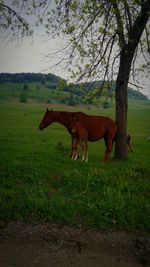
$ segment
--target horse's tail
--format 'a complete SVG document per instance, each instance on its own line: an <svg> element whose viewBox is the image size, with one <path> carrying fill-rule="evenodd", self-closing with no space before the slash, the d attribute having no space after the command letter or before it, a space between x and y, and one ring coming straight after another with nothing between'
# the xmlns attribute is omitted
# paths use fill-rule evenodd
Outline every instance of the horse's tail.
<svg viewBox="0 0 150 267"><path fill-rule="evenodd" d="M114 145L114 142L116 141L117 133L118 135L118 130L117 130L112 142Z"/></svg>

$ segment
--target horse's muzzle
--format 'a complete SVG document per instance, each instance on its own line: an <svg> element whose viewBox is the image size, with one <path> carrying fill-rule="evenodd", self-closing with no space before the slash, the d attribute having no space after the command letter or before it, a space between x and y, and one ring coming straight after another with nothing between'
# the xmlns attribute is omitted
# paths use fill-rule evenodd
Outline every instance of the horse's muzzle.
<svg viewBox="0 0 150 267"><path fill-rule="evenodd" d="M41 126L39 126L39 130L43 130L44 128Z"/></svg>

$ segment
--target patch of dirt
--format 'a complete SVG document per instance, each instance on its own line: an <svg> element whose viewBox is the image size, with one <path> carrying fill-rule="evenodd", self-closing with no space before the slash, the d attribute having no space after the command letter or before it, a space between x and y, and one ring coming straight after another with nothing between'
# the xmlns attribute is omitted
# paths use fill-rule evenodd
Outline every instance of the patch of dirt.
<svg viewBox="0 0 150 267"><path fill-rule="evenodd" d="M61 226L54 224L23 224L14 222L16 223L0 223L0 267L144 267L150 267L150 236L139 236L134 234L123 232L104 231L98 232L90 230L86 230L69 226Z"/></svg>

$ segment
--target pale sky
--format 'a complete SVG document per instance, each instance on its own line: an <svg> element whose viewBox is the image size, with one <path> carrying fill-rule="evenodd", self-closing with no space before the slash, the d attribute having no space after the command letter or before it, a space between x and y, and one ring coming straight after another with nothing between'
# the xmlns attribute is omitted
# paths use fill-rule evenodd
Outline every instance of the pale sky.
<svg viewBox="0 0 150 267"><path fill-rule="evenodd" d="M46 57L47 53L52 53L58 46L58 40L53 39L49 40L43 37L43 38L39 36L35 36L33 40L29 39L24 39L19 45L14 42L7 42L3 40L0 40L0 72L8 72L12 73L27 72L32 72L39 73L37 72L49 73L53 73L60 76L61 77L67 79L69 76L68 72L64 68L60 70L60 67L56 68L51 68L54 64L54 59L53 61Z"/></svg>
<svg viewBox="0 0 150 267"><path fill-rule="evenodd" d="M52 68L52 65L54 65L55 59L53 61L46 57L46 54L50 53L55 50L58 46L60 41L57 39L46 39L46 37L42 37L35 34L34 40L25 39L19 46L14 42L10 42L10 40L7 44L4 40L0 40L0 72L20 73L21 72L33 72L37 73L39 72L48 73L52 73L61 77L65 79L69 79L69 75L68 70L61 66L57 69ZM144 84L144 89L139 90L150 97L150 78L146 78ZM130 87L134 87L131 84Z"/></svg>

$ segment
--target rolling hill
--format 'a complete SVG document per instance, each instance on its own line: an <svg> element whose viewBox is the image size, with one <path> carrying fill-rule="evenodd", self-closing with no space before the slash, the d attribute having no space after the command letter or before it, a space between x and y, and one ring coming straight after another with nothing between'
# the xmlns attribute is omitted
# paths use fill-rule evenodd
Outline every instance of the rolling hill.
<svg viewBox="0 0 150 267"><path fill-rule="evenodd" d="M28 102L30 98L30 100L50 103L54 102L59 103L63 103L71 105L75 105L80 103L84 103L98 105L104 105L104 107L109 107L113 102L115 91L115 83L114 81L111 88L108 92L107 88L100 93L100 88L103 81L96 81L87 83L73 84L74 83L68 84L65 80L60 77L50 73L49 74L35 73L0 73L0 99L6 99L19 98L21 102ZM135 100L148 101L148 97L138 91L128 87L128 95L129 99Z"/></svg>

